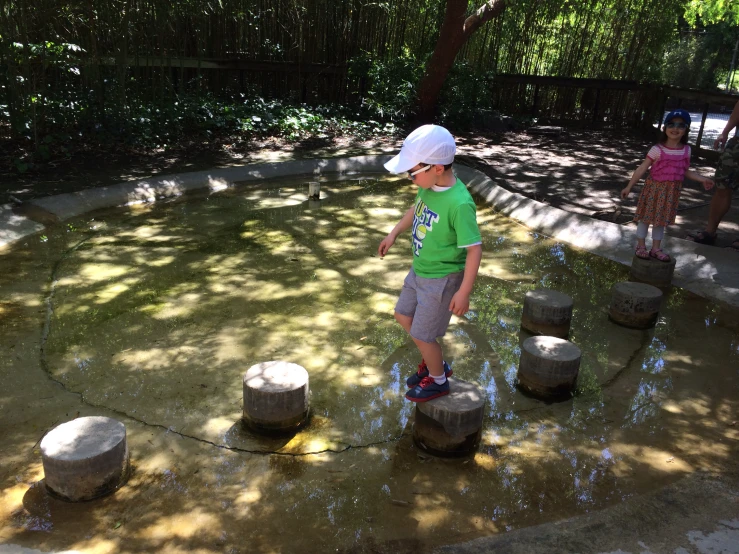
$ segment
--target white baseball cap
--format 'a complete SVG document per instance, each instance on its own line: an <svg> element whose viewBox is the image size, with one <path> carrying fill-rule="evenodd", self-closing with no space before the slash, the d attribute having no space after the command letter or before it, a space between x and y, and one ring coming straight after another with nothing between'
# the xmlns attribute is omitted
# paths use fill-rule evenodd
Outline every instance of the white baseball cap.
<svg viewBox="0 0 739 554"><path fill-rule="evenodd" d="M419 163L448 165L453 162L456 150L454 138L446 128L436 125L423 125L409 134L404 141L400 153L383 165L387 170L396 174L406 172Z"/></svg>

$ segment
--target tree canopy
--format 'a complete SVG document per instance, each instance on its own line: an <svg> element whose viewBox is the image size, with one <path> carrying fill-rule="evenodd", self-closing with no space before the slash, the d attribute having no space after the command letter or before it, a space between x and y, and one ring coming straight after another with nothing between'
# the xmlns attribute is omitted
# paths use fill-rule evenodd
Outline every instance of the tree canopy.
<svg viewBox="0 0 739 554"><path fill-rule="evenodd" d="M162 128L181 134L189 118L270 133L282 116L267 117L270 103L293 106L342 106L362 119L400 121L414 114L420 98L422 112L437 108L441 118L458 119L471 112L488 93L496 75L515 74L645 81L714 89L727 80L739 27L739 3L735 0L359 0L189 0L180 3L157 0L104 0L80 3L69 0L0 0L0 128L4 134L33 140L37 145L57 130L95 129L123 135L147 127L159 142ZM200 106L192 113L177 115L183 105ZM224 100L239 108L212 110ZM279 126L290 127L297 116L289 115Z"/></svg>

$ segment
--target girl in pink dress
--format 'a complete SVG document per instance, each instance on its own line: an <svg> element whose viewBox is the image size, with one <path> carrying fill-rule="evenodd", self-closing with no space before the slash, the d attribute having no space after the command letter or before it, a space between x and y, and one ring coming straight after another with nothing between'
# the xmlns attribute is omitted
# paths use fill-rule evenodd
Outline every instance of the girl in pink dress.
<svg viewBox="0 0 739 554"><path fill-rule="evenodd" d="M640 194L634 219L637 223L637 236L636 257L647 259L651 257L664 262L670 262L670 257L660 248L666 226L675 222L681 188L685 177L702 183L706 190L710 190L715 184L712 180L689 170L691 149L687 144L689 127L691 120L687 111L680 109L669 112L665 118L665 126L659 143L651 148L645 159L633 174L628 184L621 192L621 198L626 199L634 186L651 166L650 173ZM649 225L652 225L652 250L647 251L645 241Z"/></svg>

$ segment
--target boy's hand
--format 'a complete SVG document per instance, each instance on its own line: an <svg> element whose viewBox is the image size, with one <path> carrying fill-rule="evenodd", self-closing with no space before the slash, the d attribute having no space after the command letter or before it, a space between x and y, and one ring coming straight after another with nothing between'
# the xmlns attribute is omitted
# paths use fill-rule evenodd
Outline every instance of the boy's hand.
<svg viewBox="0 0 739 554"><path fill-rule="evenodd" d="M457 291L453 297L449 306L449 310L453 312L455 315L460 316L464 315L469 309L469 295L464 293L461 291Z"/></svg>
<svg viewBox="0 0 739 554"><path fill-rule="evenodd" d="M703 185L705 190L711 190L714 186L715 184L713 180L707 178L703 180Z"/></svg>
<svg viewBox="0 0 739 554"><path fill-rule="evenodd" d="M378 248L378 254L382 259L393 245L395 241L395 237L390 234L382 240Z"/></svg>

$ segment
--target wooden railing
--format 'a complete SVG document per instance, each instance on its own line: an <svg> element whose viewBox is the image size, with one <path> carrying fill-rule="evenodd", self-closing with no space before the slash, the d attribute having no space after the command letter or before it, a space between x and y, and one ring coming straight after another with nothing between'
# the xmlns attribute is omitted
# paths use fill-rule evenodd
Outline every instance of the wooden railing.
<svg viewBox="0 0 739 554"><path fill-rule="evenodd" d="M691 89L631 81L600 79L587 79L506 74L499 74L494 77L492 91L495 106L500 112L510 114L528 114L553 121L574 122L596 126L624 124L634 128L648 129L660 121L668 105L691 108L703 114L696 142L698 146L703 136L707 113L722 106L730 111L739 100L739 95L716 92L707 92ZM699 153L711 156L712 150L696 147Z"/></svg>

